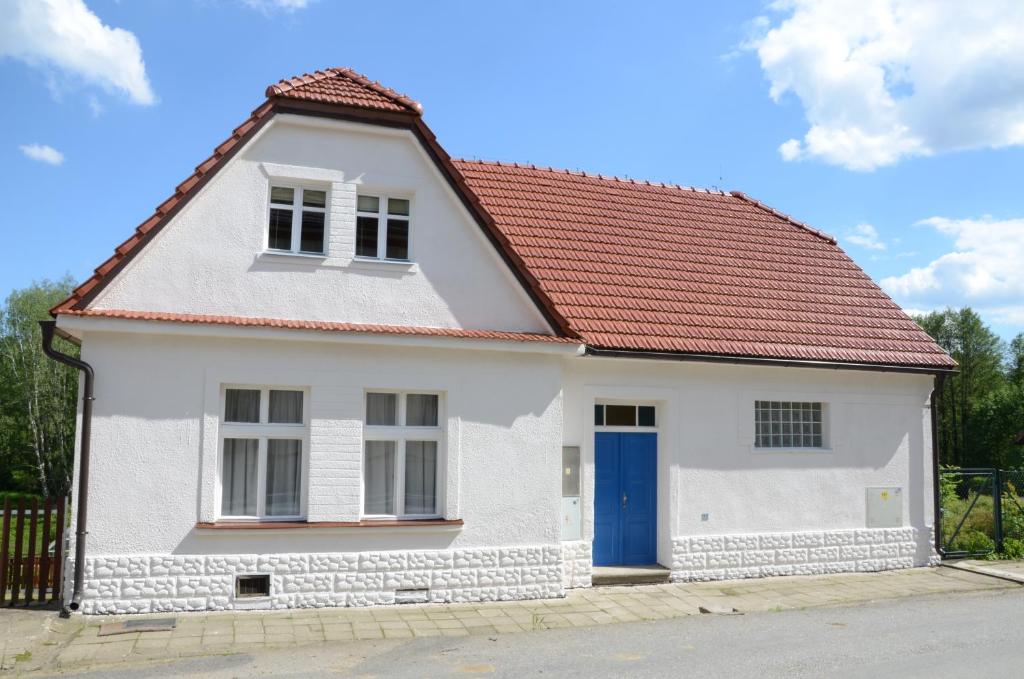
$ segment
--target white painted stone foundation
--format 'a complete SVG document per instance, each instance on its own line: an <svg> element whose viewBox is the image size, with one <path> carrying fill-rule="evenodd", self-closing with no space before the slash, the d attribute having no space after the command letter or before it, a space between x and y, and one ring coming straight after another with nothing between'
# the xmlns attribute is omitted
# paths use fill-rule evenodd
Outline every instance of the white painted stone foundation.
<svg viewBox="0 0 1024 679"><path fill-rule="evenodd" d="M703 581L790 575L811 575L847 572L869 572L932 565L938 560L929 537L927 556L919 557L921 532L911 527L896 528L741 534L683 537L673 539L671 577L673 581Z"/></svg>
<svg viewBox="0 0 1024 679"><path fill-rule="evenodd" d="M563 585L566 589L590 587L592 583L592 543L588 541L568 541L562 543L563 569Z"/></svg>
<svg viewBox="0 0 1024 679"><path fill-rule="evenodd" d="M266 608L361 606L395 603L396 590L426 590L427 602L488 601L564 597L562 547L553 545L457 550L307 554L233 555L156 555L93 557L86 561L83 614L110 614ZM271 596L257 599L234 599L235 575L268 573L271 577Z"/></svg>

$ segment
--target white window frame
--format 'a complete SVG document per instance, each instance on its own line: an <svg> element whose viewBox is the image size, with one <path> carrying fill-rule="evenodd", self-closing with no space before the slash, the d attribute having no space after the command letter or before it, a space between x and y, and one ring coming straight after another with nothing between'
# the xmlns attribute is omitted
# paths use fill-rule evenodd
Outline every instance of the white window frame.
<svg viewBox="0 0 1024 679"><path fill-rule="evenodd" d="M378 219L377 230L377 256L361 255L356 252L355 260L407 263L414 261L412 223L411 217L414 213L414 206L412 196L399 193L365 190L357 193L356 206L356 235L354 248L358 248L358 217L374 217ZM387 219L404 220L407 224L407 257L403 259L387 258ZM389 199L405 200L409 202L409 215L389 215L387 209ZM379 198L379 208L377 213L362 211L358 209L358 196L372 197Z"/></svg>
<svg viewBox="0 0 1024 679"><path fill-rule="evenodd" d="M216 497L217 518L221 521L259 522L306 521L309 456L309 431L310 415L309 398L310 390L303 386L226 384L221 386L219 406L218 459ZM224 440L235 439L258 439L257 490L257 515L227 515L223 513ZM287 516L266 516L266 472L268 443L270 439L301 440L300 471L299 514ZM238 423L225 421L226 395L227 389L260 390L260 423ZM299 424L269 424L270 390L299 391L303 393L303 422Z"/></svg>
<svg viewBox="0 0 1024 679"><path fill-rule="evenodd" d="M370 388L364 390L363 405L363 415L364 419L360 482L361 486L360 511L362 518L402 520L443 518L444 491L446 484L444 408L445 404L444 393L439 391L380 389ZM408 514L404 512L405 496L405 445L407 440L418 441L437 441L435 477L435 512L430 514ZM395 441L394 491L396 514L369 514L365 512L366 490L365 475L362 470L366 462L366 441ZM403 424L406 420L406 396L411 395L427 395L436 396L438 400L438 426L378 425L365 424L367 397L369 393L380 394L396 394L398 410L396 421Z"/></svg>
<svg viewBox="0 0 1024 679"><path fill-rule="evenodd" d="M272 179L268 185L268 203L264 225L264 249L266 253L281 254L288 254L315 257L324 257L328 256L329 210L331 197L329 185L306 182L300 183L293 181L276 181ZM270 248L270 222L272 209L291 209L292 213L291 246L289 250ZM317 252L301 250L302 211L322 213L324 217L324 230L321 251ZM303 206L302 199L305 190L321 191L325 192L325 207L321 208ZM293 205L289 205L272 202L272 188L288 188L294 191Z"/></svg>
<svg viewBox="0 0 1024 679"><path fill-rule="evenodd" d="M830 405L827 401L813 398L789 398L775 396L768 398L755 398L752 403L752 415L753 437L751 444L751 451L761 454L768 453L829 453L833 451L831 437L830 414L831 410ZM801 403L820 404L821 418L821 446L792 445L776 446L758 446L758 426L757 415L759 402Z"/></svg>

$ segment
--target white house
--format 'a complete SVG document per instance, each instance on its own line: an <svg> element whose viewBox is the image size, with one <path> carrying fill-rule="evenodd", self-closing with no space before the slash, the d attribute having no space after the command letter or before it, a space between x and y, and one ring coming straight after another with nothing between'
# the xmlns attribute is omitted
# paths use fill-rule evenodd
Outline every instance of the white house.
<svg viewBox="0 0 1024 679"><path fill-rule="evenodd" d="M450 159L423 121L420 105L347 69L330 69L272 85L265 101L71 297L53 310L59 333L77 340L95 376L87 491L88 513L79 603L86 614L554 597L590 584L595 566L659 564L674 581L900 568L933 563L932 379L955 365L827 236L738 193L723 193L528 166Z"/></svg>

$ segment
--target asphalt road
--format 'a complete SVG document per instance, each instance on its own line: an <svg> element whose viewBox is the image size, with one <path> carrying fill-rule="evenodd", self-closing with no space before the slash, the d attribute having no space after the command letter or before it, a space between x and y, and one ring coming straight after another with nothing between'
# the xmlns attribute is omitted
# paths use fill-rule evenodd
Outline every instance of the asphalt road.
<svg viewBox="0 0 1024 679"><path fill-rule="evenodd" d="M494 677L729 677L859 677L1014 676L1024 676L1024 588L985 593L924 597L853 606L731 616L699 616L661 621L488 637L439 638L331 644L250 655L204 657L153 666L89 672L77 676L120 678L207 676L214 677L435 677L484 675Z"/></svg>

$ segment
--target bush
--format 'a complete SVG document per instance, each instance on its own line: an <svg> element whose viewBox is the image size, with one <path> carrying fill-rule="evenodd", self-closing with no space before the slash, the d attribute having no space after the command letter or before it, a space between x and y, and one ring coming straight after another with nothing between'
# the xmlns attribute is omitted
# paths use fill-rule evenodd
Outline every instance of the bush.
<svg viewBox="0 0 1024 679"><path fill-rule="evenodd" d="M980 531L974 530L966 532L962 531L953 544L946 548L950 551L961 551L975 554L988 553L993 553L995 549L995 543L993 539L986 534Z"/></svg>
<svg viewBox="0 0 1024 679"><path fill-rule="evenodd" d="M1005 559L1016 560L1024 559L1024 540L1012 538L1005 538L1003 542L1004 551L1000 556Z"/></svg>

